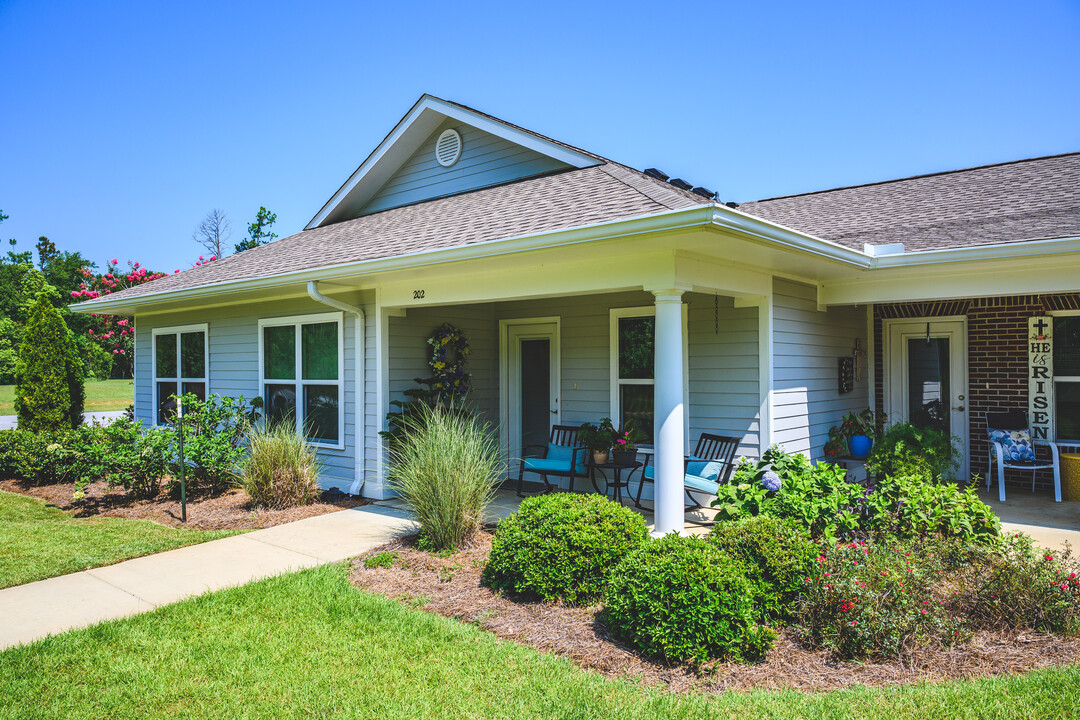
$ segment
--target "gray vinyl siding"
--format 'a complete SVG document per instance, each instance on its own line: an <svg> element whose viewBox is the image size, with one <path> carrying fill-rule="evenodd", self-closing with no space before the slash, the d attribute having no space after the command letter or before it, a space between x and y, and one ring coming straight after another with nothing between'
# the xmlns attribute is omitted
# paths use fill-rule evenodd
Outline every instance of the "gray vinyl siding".
<svg viewBox="0 0 1080 720"><path fill-rule="evenodd" d="M774 282L773 318L773 441L791 452L807 453L813 459L821 459L830 427L838 423L844 412L862 410L869 406L869 387L865 356L862 379L857 381L852 392L840 395L838 388L838 357L852 355L856 338L861 338L862 348L868 348L866 308L834 307L824 312L817 310L816 287L777 278Z"/></svg>
<svg viewBox="0 0 1080 720"><path fill-rule="evenodd" d="M440 125L403 166L391 177L362 210L360 215L454 194L568 168L566 164L473 127L451 119ZM434 148L440 133L449 128L458 130L462 139L462 154L458 161L449 168L441 166L435 159Z"/></svg>
<svg viewBox="0 0 1080 720"><path fill-rule="evenodd" d="M153 424L154 414L151 341L153 328L208 323L209 365L209 393L225 396L251 398L259 396L260 382L258 375L258 320L267 318L335 312L332 308L304 299L297 299L258 304L219 308L136 318L136 359L135 404L136 418L146 425ZM324 467L320 483L325 489L334 486L349 490L355 475L356 408L357 400L354 378L356 365L355 318L346 313L342 318L344 339L344 377L342 401L345 405L343 433L344 449L319 448L318 453ZM370 373L374 360L369 351L367 371L372 393L375 377ZM342 300L355 303L361 300L358 293L351 297L341 296Z"/></svg>

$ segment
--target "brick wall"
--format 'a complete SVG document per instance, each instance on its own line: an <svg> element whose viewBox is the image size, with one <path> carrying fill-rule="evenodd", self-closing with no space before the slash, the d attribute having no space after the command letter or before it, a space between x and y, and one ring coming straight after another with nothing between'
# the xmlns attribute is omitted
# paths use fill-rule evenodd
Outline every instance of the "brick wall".
<svg viewBox="0 0 1080 720"><path fill-rule="evenodd" d="M876 305L874 310L875 372L876 381L875 398L878 408L884 407L883 391L884 361L882 354L882 320L889 318L924 318L965 315L968 323L968 391L965 396L969 412L969 453L971 471L985 479L989 452L985 417L987 411L1015 408L1028 409L1027 359L1027 325L1029 317L1063 309L1080 309L1080 294L975 298L957 301ZM1006 487L1012 489L1031 488L1030 472L1006 470ZM1035 486L1045 491L1052 490L1052 474L1040 471Z"/></svg>

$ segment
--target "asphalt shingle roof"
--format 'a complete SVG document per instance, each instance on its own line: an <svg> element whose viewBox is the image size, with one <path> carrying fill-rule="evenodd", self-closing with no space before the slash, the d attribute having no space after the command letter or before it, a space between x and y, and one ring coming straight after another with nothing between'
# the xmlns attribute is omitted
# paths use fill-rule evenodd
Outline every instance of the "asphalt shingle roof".
<svg viewBox="0 0 1080 720"><path fill-rule="evenodd" d="M1071 153L857 186L739 204L739 211L860 251L864 244L904 243L906 251L932 250L1080 236L1080 153Z"/></svg>
<svg viewBox="0 0 1080 720"><path fill-rule="evenodd" d="M709 200L674 187L614 162L551 174L387 210L304 231L273 242L109 295L101 299L130 298L341 264L367 261L607 222L709 204Z"/></svg>

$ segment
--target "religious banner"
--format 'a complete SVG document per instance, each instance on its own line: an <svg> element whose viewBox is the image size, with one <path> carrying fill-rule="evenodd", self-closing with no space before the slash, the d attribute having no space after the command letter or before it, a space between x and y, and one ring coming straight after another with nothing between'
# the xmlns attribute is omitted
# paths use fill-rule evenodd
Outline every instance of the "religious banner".
<svg viewBox="0 0 1080 720"><path fill-rule="evenodd" d="M1029 336L1028 340L1029 358L1029 417L1032 433L1032 440L1053 440L1053 339L1052 335L1053 317L1038 316L1029 318Z"/></svg>

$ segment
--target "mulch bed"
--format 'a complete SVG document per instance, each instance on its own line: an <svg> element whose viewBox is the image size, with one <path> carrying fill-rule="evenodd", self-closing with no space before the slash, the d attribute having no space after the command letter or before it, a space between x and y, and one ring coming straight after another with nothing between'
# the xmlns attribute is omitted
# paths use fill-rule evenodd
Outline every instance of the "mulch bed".
<svg viewBox="0 0 1080 720"><path fill-rule="evenodd" d="M12 480L0 480L0 490L31 496L44 500L68 512L75 517L114 517L151 520L167 526L206 530L259 529L368 504L372 501L348 496L331 497L324 494L320 501L309 505L281 510L273 510L255 507L246 493L239 489L232 489L218 495L189 497L187 501L187 522L182 524L180 502L164 492L151 499L134 498L124 489L112 488L102 481L86 486L84 499L76 501L72 499L74 485L70 483L36 486Z"/></svg>
<svg viewBox="0 0 1080 720"><path fill-rule="evenodd" d="M675 691L711 691L769 689L824 691L859 685L882 686L919 681L938 681L1012 674L1080 660L1080 641L1032 632L979 632L970 643L948 650L925 648L902 661L862 663L838 660L825 651L804 649L789 630L782 630L765 662L758 664L716 663L701 671L682 665L670 666L651 661L610 637L597 619L598 607L572 607L557 603L518 602L499 596L479 583L490 549L491 535L483 532L468 549L443 558L415 548L415 535L373 549L354 561L351 577L357 587L420 606L423 610L475 624L499 637L533 646L539 651L563 656L580 666L612 677L629 676ZM387 551L398 554L391 567L366 568L363 559Z"/></svg>

